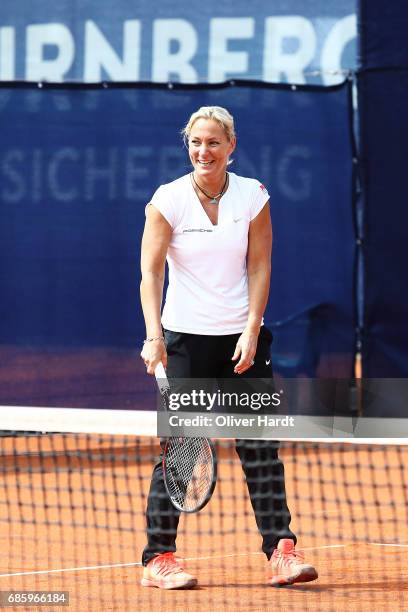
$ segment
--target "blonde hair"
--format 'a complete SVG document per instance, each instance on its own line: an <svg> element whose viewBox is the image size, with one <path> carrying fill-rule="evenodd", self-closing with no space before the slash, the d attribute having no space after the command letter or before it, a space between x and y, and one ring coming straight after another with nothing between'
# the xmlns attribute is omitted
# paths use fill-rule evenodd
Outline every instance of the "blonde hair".
<svg viewBox="0 0 408 612"><path fill-rule="evenodd" d="M185 143L187 145L192 128L195 122L199 119L211 119L217 122L223 129L229 141L236 137L233 117L225 108L217 106L203 106L191 115L187 123L181 132Z"/></svg>

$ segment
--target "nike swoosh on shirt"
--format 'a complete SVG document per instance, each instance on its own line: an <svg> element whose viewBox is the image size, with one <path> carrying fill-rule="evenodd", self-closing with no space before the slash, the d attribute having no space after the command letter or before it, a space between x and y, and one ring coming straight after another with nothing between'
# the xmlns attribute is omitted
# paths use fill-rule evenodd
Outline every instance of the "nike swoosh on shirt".
<svg viewBox="0 0 408 612"><path fill-rule="evenodd" d="M271 360L266 360L265 364L266 362L266 365L269 365L271 362Z"/></svg>
<svg viewBox="0 0 408 612"><path fill-rule="evenodd" d="M236 223L239 222L242 218L241 216L240 218L234 219L232 220Z"/></svg>

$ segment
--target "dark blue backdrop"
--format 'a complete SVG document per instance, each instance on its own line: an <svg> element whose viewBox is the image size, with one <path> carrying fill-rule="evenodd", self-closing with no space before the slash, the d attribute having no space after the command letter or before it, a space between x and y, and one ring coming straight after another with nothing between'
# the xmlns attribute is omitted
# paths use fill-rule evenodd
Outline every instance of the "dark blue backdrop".
<svg viewBox="0 0 408 612"><path fill-rule="evenodd" d="M406 34L408 27L408 7L406 3L393 3L386 6L378 0L361 0L359 17L361 73L359 77L359 111L363 188L365 203L365 323L363 353L363 371L366 378L408 377L408 287L407 242L408 213L406 192L408 148L408 48L406 42Z"/></svg>
<svg viewBox="0 0 408 612"><path fill-rule="evenodd" d="M260 179L270 190L274 231L273 282L265 321L275 329L275 367L288 374L349 376L352 369L354 334L353 280L354 242L351 197L351 162L348 85L297 90L282 86L240 86L220 88L175 88L145 87L108 89L0 89L2 129L0 145L0 341L1 345L87 347L98 346L137 347L144 335L138 291L140 241L144 220L144 207L157 186L189 171L189 161L179 133L191 112L204 103L227 106L237 119L238 145L232 171Z"/></svg>

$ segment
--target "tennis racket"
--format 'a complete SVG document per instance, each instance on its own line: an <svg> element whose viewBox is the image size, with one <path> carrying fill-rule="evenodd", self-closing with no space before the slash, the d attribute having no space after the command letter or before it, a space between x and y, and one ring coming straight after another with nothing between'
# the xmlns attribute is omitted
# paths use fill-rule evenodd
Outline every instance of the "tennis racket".
<svg viewBox="0 0 408 612"><path fill-rule="evenodd" d="M165 443L162 459L162 464L164 483L171 502L175 508L182 512L193 513L203 508L209 501L215 488L217 476L217 465L215 448L212 442L207 438L169 437ZM154 371L165 411L169 409L170 386L162 363L160 362Z"/></svg>

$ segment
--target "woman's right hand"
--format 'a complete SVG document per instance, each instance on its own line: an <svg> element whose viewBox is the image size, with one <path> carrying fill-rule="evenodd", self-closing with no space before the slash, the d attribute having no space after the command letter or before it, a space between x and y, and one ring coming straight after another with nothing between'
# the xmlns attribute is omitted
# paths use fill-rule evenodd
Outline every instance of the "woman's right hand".
<svg viewBox="0 0 408 612"><path fill-rule="evenodd" d="M141 352L141 358L144 360L148 374L153 375L156 367L159 362L162 362L165 369L167 366L167 355L165 343L162 339L158 339L150 341L144 343L143 348Z"/></svg>

